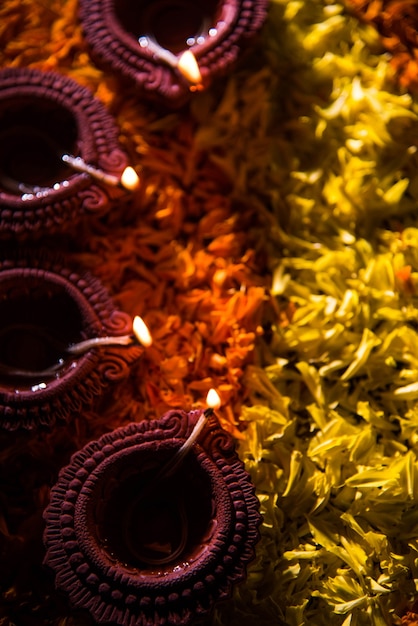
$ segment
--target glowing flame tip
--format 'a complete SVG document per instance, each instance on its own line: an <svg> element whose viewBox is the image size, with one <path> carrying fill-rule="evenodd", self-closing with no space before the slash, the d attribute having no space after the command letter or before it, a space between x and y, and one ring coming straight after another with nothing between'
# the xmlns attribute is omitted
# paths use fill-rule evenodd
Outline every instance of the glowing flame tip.
<svg viewBox="0 0 418 626"><path fill-rule="evenodd" d="M208 407L208 408L217 409L221 406L221 400L219 395L215 389L211 388L208 393L206 399L206 403Z"/></svg>
<svg viewBox="0 0 418 626"><path fill-rule="evenodd" d="M200 85L202 81L201 73L195 56L191 50L186 50L180 57L177 64L178 69L185 78L193 85Z"/></svg>
<svg viewBox="0 0 418 626"><path fill-rule="evenodd" d="M150 347L153 341L149 330L143 319L139 316L135 316L133 323L133 331L135 336L139 342L141 344L145 347Z"/></svg>
<svg viewBox="0 0 418 626"><path fill-rule="evenodd" d="M140 181L139 177L135 170L131 166L127 166L122 173L120 181L121 185L125 188L130 191L134 191L138 188Z"/></svg>

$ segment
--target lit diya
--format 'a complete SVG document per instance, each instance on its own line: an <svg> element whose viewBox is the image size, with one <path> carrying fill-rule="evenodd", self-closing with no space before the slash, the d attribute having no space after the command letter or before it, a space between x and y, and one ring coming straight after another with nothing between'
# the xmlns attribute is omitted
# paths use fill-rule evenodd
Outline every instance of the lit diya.
<svg viewBox="0 0 418 626"><path fill-rule="evenodd" d="M259 504L248 474L236 453L233 438L221 429L211 410L194 410L190 412L171 410L159 419L134 423L109 433L90 443L72 457L70 464L61 470L57 483L52 489L50 503L44 514L46 525L44 536L46 551L45 563L54 570L56 587L66 593L75 608L88 610L96 622L118 625L187 624L207 614L218 600L229 598L233 585L244 579L248 562L253 558L261 517L258 511Z"/></svg>
<svg viewBox="0 0 418 626"><path fill-rule="evenodd" d="M102 215L118 200L138 188L139 180L118 143L118 130L112 118L101 103L86 89L71 79L57 74L29 69L8 69L0 70L0 234L43 234L65 229L85 216Z"/></svg>
<svg viewBox="0 0 418 626"><path fill-rule="evenodd" d="M91 404L107 385L121 381L129 375L131 366L144 352L135 335L135 329L129 316L115 308L112 301L97 279L89 275L81 275L55 262L33 255L30 259L21 258L0 260L0 427L9 430L50 426L58 420L67 420L71 413ZM145 336L144 346L151 342Z"/></svg>
<svg viewBox="0 0 418 626"><path fill-rule="evenodd" d="M186 0L80 0L80 14L82 25L94 59L135 84L147 95L155 95L169 104L182 104L189 96L190 92L208 87L214 77L225 73L236 62L242 50L261 28L266 18L268 0L209 0L202 2Z"/></svg>

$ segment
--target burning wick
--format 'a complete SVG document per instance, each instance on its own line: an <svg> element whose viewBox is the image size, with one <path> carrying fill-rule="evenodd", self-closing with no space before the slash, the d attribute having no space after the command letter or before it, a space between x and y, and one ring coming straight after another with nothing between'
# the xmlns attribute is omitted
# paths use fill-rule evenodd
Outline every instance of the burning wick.
<svg viewBox="0 0 418 626"><path fill-rule="evenodd" d="M136 315L133 321L133 335L107 336L90 338L67 346L58 346L62 351L74 356L79 356L91 349L104 346L119 346L132 345L137 340L144 348L149 347L152 343L152 338L149 330L142 318ZM42 371L35 371L19 369L15 369L5 366L0 363L0 372L5 372L11 376L30 377L48 376L53 375L63 366L64 361L61 357L58 362L52 366Z"/></svg>
<svg viewBox="0 0 418 626"><path fill-rule="evenodd" d="M196 423L190 435L178 450L173 457L161 470L157 475L156 479L163 476L166 477L172 474L183 460L190 450L192 446L199 436L205 425L208 418L213 414L214 410L219 408L221 404L221 400L216 390L212 388L209 391L206 399L207 407Z"/></svg>
<svg viewBox="0 0 418 626"><path fill-rule="evenodd" d="M129 345L133 343L135 337L139 343L145 347L149 347L152 343L152 338L150 332L143 319L139 316L135 316L133 322L133 330L134 338L132 335L110 336L97 337L85 340L71 345L67 348L67 352L78 355L82 354L92 348L111 345Z"/></svg>
<svg viewBox="0 0 418 626"><path fill-rule="evenodd" d="M181 75L194 87L201 85L202 81L201 73L195 56L191 50L186 50L179 56L164 48L155 41L146 36L142 36L137 40L142 48L146 48L161 60L171 67L178 70Z"/></svg>
<svg viewBox="0 0 418 626"><path fill-rule="evenodd" d="M175 456L180 460L187 454L191 447L198 437L202 430L208 418L213 414L214 410L219 408L221 404L220 398L216 390L212 388L209 391L206 399L207 407L203 413L199 418L191 433L185 442L177 452Z"/></svg>
<svg viewBox="0 0 418 626"><path fill-rule="evenodd" d="M62 160L75 170L86 173L97 180L111 186L122 187L130 191L135 191L139 185L139 178L136 172L131 166L127 166L122 173L120 177L110 174L85 162L80 156L75 157L68 154L63 154L61 157Z"/></svg>

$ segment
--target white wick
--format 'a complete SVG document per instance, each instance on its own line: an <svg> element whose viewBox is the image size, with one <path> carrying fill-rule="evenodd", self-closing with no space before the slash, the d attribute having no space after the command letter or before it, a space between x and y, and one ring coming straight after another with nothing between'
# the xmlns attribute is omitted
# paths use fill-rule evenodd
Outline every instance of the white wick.
<svg viewBox="0 0 418 626"><path fill-rule="evenodd" d="M177 68L178 58L176 55L167 49L161 46L155 41L146 36L141 36L138 40L138 42L142 48L146 48L160 59L167 63L170 67Z"/></svg>
<svg viewBox="0 0 418 626"><path fill-rule="evenodd" d="M129 166L125 168L120 177L107 173L100 169L92 165L87 163L79 156L75 157L68 154L63 154L61 157L62 160L75 170L86 173L97 180L105 184L112 186L120 186L130 191L133 191L139 187L139 178L134 169Z"/></svg>
<svg viewBox="0 0 418 626"><path fill-rule="evenodd" d="M220 408L221 402L220 397L214 388L209 390L206 398L207 408L201 415L196 423L189 436L166 466L162 468L161 473L165 476L171 475L191 449L192 446L199 436L205 425L207 420L212 414L214 409Z"/></svg>
<svg viewBox="0 0 418 626"><path fill-rule="evenodd" d="M77 355L82 354L90 349L101 346L122 345L131 345L134 341L134 337L131 335L121 335L119 336L106 336L90 338L71 345L67 348L67 352ZM152 338L149 330L142 318L139 316L135 316L133 323L133 333L138 342L145 347L149 347L152 343Z"/></svg>
<svg viewBox="0 0 418 626"><path fill-rule="evenodd" d="M179 56L175 55L175 54L159 45L156 41L146 36L142 36L137 40L142 48L146 48L158 58L174 69L178 70L191 85L200 85L202 81L201 73L195 56L191 50L186 50Z"/></svg>
<svg viewBox="0 0 418 626"><path fill-rule="evenodd" d="M121 336L105 336L92 338L85 340L79 342L75 344L71 344L67 349L67 352L74 355L80 355L93 348L101 346L116 345L128 345L133 343L133 338L129 335L125 335Z"/></svg>
<svg viewBox="0 0 418 626"><path fill-rule="evenodd" d="M135 316L133 323L133 335L110 336L94 337L66 346L59 345L58 347L65 353L76 356L81 355L91 349L104 346L119 346L132 345L136 340L145 347L149 347L152 343L152 338L149 330L142 318ZM6 372L11 376L26 377L53 376L64 364L64 359L60 357L59 362L44 370L36 371L11 368L0 363L0 372Z"/></svg>

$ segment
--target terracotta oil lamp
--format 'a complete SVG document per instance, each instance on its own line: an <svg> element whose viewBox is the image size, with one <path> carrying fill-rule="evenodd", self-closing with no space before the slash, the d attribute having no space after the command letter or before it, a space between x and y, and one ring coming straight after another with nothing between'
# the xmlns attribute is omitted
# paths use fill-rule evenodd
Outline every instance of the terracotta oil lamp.
<svg viewBox="0 0 418 626"><path fill-rule="evenodd" d="M157 97L169 105L183 104L189 98L190 92L206 88L215 77L226 73L238 59L242 51L261 28L266 17L268 0L207 0L201 3L190 0L80 0L80 16L86 39L90 45L92 56L99 63L132 82L145 94Z"/></svg>
<svg viewBox="0 0 418 626"><path fill-rule="evenodd" d="M131 337L132 322L128 315L116 309L106 291L92 275L82 275L56 262L48 261L40 256L30 258L6 259L0 260L0 428L9 430L48 427L59 421L68 419L71 413L91 404L107 385L118 382L129 375L131 365L144 351Z"/></svg>
<svg viewBox="0 0 418 626"><path fill-rule="evenodd" d="M0 70L0 236L44 234L65 230L84 217L104 214L114 202L130 192L120 182L125 170L131 171L125 154L118 145L118 130L113 120L104 107L88 90L69 78L58 74L23 68L9 68Z"/></svg>
<svg viewBox="0 0 418 626"><path fill-rule="evenodd" d="M46 523L44 538L46 549L45 563L54 570L56 587L67 594L74 608L88 610L96 623L110 623L117 625L188 624L207 614L218 600L229 598L233 585L244 579L248 562L253 558L261 517L258 511L259 505L250 478L236 452L232 438L219 427L216 417L212 415L197 440L173 471L165 471L195 427L203 411L172 410L157 420L134 423L116 430L89 444L73 456L68 466L62 469L44 516Z"/></svg>

